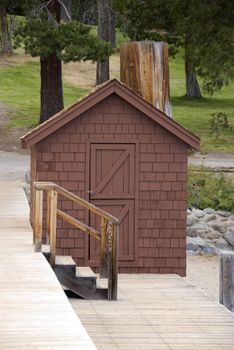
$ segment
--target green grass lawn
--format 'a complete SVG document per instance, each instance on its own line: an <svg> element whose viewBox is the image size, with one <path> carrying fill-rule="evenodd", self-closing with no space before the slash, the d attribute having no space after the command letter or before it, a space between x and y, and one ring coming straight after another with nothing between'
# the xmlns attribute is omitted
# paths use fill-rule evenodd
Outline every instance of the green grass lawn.
<svg viewBox="0 0 234 350"><path fill-rule="evenodd" d="M39 66L39 62L28 62L21 65L18 65L0 68L0 101L12 107L15 111L10 122L9 127L30 127L38 124L39 116L40 97ZM63 89L64 87L64 102L65 106L69 105L87 93L87 89L77 87L64 82Z"/></svg>
<svg viewBox="0 0 234 350"><path fill-rule="evenodd" d="M201 99L196 99L188 98L185 96L185 78L183 58L181 53L177 55L175 60L173 59L170 60L171 94L173 113L174 119L185 127L201 137L201 148L203 152L218 151L234 152L234 82L227 87L224 88L214 96L205 96ZM227 131L220 135L219 139L215 140L210 134L209 129L209 122L214 112L222 112L227 114L229 123L232 127L232 131Z"/></svg>

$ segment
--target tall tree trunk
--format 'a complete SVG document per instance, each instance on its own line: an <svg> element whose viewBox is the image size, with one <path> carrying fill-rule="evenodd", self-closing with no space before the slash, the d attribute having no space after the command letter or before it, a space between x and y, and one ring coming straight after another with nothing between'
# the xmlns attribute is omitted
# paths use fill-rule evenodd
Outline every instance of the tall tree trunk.
<svg viewBox="0 0 234 350"><path fill-rule="evenodd" d="M99 38L109 42L114 46L116 42L115 35L115 15L112 10L111 5L112 5L111 0L98 0L98 36ZM109 56L105 61L97 63L96 74L96 83L97 85L109 80Z"/></svg>
<svg viewBox="0 0 234 350"><path fill-rule="evenodd" d="M58 112L64 108L63 96L62 73L62 64L61 60L57 57L56 52L54 52L45 58L40 57L41 90L40 94L41 98L40 119L40 123L45 121ZM60 3L56 0L52 0L48 6L49 9L52 14L57 22L60 23L61 7Z"/></svg>
<svg viewBox="0 0 234 350"><path fill-rule="evenodd" d="M62 75L62 67L61 60L58 59L55 52L46 58L40 58L41 68L41 104L40 119L40 123L45 121L58 112L64 108L63 98Z"/></svg>
<svg viewBox="0 0 234 350"><path fill-rule="evenodd" d="M63 0L60 2L64 5L61 5L61 12L60 17L61 21L66 22L70 21L71 19L72 2L72 0Z"/></svg>
<svg viewBox="0 0 234 350"><path fill-rule="evenodd" d="M116 32L115 28L116 20L116 15L112 8L111 7L110 13L111 11L110 15L111 19L110 17L110 37L109 39L112 46L114 49L116 46Z"/></svg>
<svg viewBox="0 0 234 350"><path fill-rule="evenodd" d="M197 78L193 66L192 60L190 56L185 47L185 65L186 85L186 96L191 97L197 98L201 98L202 96Z"/></svg>
<svg viewBox="0 0 234 350"><path fill-rule="evenodd" d="M9 27L7 19L7 13L6 9L2 8L1 10L0 8L0 14L1 32L1 52L3 55L6 54L12 54L13 52L11 40L11 36L10 34Z"/></svg>

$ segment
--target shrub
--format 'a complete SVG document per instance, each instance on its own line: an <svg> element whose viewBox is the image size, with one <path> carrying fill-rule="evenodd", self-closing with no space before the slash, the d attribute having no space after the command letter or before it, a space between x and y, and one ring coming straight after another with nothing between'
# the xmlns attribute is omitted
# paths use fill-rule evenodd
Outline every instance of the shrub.
<svg viewBox="0 0 234 350"><path fill-rule="evenodd" d="M210 133L212 136L213 134L216 140L217 140L221 133L225 131L231 130L231 128L229 124L227 115L225 113L219 112L217 112L212 114L212 118L209 120L210 128Z"/></svg>
<svg viewBox="0 0 234 350"><path fill-rule="evenodd" d="M188 174L188 207L196 207L202 209L210 207L216 210L220 209L234 212L234 186L231 180L226 176L222 173L216 173L209 171L204 167L198 168L190 167Z"/></svg>

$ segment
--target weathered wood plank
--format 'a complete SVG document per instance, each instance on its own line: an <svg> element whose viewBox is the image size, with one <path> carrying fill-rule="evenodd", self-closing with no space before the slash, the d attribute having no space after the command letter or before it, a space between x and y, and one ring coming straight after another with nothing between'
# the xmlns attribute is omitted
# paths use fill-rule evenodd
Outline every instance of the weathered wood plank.
<svg viewBox="0 0 234 350"><path fill-rule="evenodd" d="M96 348L76 315L72 309L57 279L42 253L35 253L32 246L33 236L32 229L28 219L29 212L25 196L22 189L17 187L14 189L15 183L9 183L5 184L0 184L0 193L10 186L11 193L16 193L17 197L23 205L15 206L4 193L4 199L0 204L0 276L1 280L0 289L0 348L5 350L10 349L40 349L47 350L54 349L59 350L66 349L95 350ZM2 207L8 207L7 214L2 212Z"/></svg>
<svg viewBox="0 0 234 350"><path fill-rule="evenodd" d="M59 216L66 221L72 225L83 231L88 233L92 236L99 240L100 240L100 234L98 231L87 225L78 220L58 209L57 212L58 216Z"/></svg>
<svg viewBox="0 0 234 350"><path fill-rule="evenodd" d="M234 312L234 252L228 251L223 251L220 256L220 303L226 306L230 311Z"/></svg>
<svg viewBox="0 0 234 350"><path fill-rule="evenodd" d="M172 112L170 100L169 77L168 46L166 42L142 41L136 42L126 42L121 44L120 49L120 80L134 91L143 97L144 99L152 104L172 118Z"/></svg>
<svg viewBox="0 0 234 350"><path fill-rule="evenodd" d="M49 206L50 210L48 214L49 214L49 220L48 220L50 240L50 252L49 261L52 268L54 268L55 264L56 250L56 240L57 220L57 192L54 190L50 190L50 197L49 195L50 202Z"/></svg>
<svg viewBox="0 0 234 350"><path fill-rule="evenodd" d="M43 191L41 190L37 190L35 191L34 210L34 224L33 222L34 228L34 239L35 250L36 252L40 252L41 251L42 239L42 229L43 209Z"/></svg>
<svg viewBox="0 0 234 350"><path fill-rule="evenodd" d="M44 190L48 190L53 189L68 199L72 200L73 202L78 204L82 207L86 209L88 209L94 213L111 221L117 224L119 223L119 220L115 217L101 209L83 199L84 198L79 197L63 188L53 183L47 182L34 182L34 187L38 189Z"/></svg>
<svg viewBox="0 0 234 350"><path fill-rule="evenodd" d="M189 284L181 277L174 275L140 274L119 274L119 281L118 300L114 303L107 303L100 301L71 300L73 307L81 319L96 345L98 349L116 349L136 349L149 350L147 349L188 350L196 349L203 350L221 350L225 349L230 350L234 349L234 315L223 306L206 296L197 288ZM106 329L104 333L100 334L102 329Z"/></svg>
<svg viewBox="0 0 234 350"><path fill-rule="evenodd" d="M107 278L108 274L108 253L107 249L108 243L107 229L108 221L103 216L101 219L101 233L100 252L100 278Z"/></svg>

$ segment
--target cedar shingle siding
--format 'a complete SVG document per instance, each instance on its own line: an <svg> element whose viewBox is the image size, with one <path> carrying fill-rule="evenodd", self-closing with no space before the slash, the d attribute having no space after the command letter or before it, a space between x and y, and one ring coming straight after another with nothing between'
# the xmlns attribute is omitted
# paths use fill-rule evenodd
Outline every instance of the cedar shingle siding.
<svg viewBox="0 0 234 350"><path fill-rule="evenodd" d="M31 153L32 161L32 181L52 181L112 213L117 216L121 212L124 218L120 235L120 256L119 271L129 273L177 273L184 276L186 272L186 187L187 165L187 151L190 146L170 131L158 124L117 94L113 93L89 109L35 144ZM88 236L58 219L57 248L57 254L71 255L79 265L89 265L94 268L98 267L96 245ZM70 214L87 223L96 224L95 218L89 218L84 210L64 199L59 201L59 207ZM91 186L97 186L110 172L110 176L102 186L104 190L92 197L87 193ZM122 163L111 178L111 170L122 156ZM196 137L192 135L194 143Z"/></svg>

